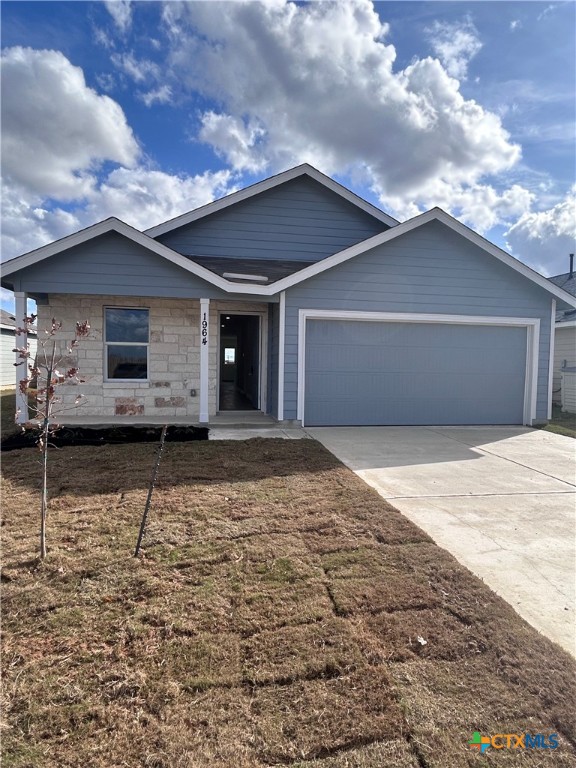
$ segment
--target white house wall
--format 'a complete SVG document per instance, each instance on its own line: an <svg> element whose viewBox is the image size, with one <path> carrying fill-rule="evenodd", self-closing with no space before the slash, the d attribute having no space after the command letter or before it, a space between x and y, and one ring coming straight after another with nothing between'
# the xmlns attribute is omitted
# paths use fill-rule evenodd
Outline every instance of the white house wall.
<svg viewBox="0 0 576 768"><path fill-rule="evenodd" d="M569 326L564 328L556 326L555 335L554 365L553 374L553 403L561 404L561 369L565 360L567 368L576 366L576 326Z"/></svg>

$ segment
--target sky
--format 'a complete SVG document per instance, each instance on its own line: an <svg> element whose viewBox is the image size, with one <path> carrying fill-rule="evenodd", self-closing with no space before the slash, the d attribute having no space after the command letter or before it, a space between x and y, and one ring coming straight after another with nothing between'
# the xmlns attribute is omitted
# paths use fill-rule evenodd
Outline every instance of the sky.
<svg viewBox="0 0 576 768"><path fill-rule="evenodd" d="M0 5L2 28L2 259L11 258L113 215L142 230L305 161L402 221L437 205L546 276L566 272L576 236L575 48L576 10L575 2L459 2L373 2L369 0L299 3L284 0L208 2L12 2L5 0ZM2 290L2 307L13 309L12 294Z"/></svg>

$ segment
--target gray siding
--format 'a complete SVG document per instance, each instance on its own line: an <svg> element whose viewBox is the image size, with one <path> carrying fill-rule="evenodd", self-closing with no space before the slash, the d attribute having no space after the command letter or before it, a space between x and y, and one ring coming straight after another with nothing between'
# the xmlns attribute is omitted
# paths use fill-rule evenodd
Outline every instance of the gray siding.
<svg viewBox="0 0 576 768"><path fill-rule="evenodd" d="M526 328L516 327L326 320L313 319L307 322L306 347L305 426L391 425L522 424L526 363Z"/></svg>
<svg viewBox="0 0 576 768"><path fill-rule="evenodd" d="M297 418L297 395L298 309L303 308L517 317L540 318L541 324L537 404L537 419L547 419L548 361L550 333L551 298L546 292L488 254L438 222L432 222L390 243L382 245L287 290L286 297L285 419Z"/></svg>
<svg viewBox="0 0 576 768"><path fill-rule="evenodd" d="M15 277L15 290L22 290L31 293L67 293L186 298L230 298L230 295L152 252L117 233L107 233L88 242L74 247L21 271Z"/></svg>
<svg viewBox="0 0 576 768"><path fill-rule="evenodd" d="M257 195L198 221L157 237L159 241L185 255L213 256L243 259L286 259L313 262L335 253L347 247L388 229L386 225L312 179L299 178Z"/></svg>

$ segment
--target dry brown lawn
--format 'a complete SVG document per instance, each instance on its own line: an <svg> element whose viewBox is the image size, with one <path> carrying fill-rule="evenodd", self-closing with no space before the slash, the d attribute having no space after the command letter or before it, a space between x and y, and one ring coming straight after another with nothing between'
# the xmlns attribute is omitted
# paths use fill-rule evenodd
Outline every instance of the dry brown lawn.
<svg viewBox="0 0 576 768"><path fill-rule="evenodd" d="M3 455L3 764L5 768L46 767L256 768L275 765L308 768L393 768L576 765L574 660L526 624L505 603L313 440L167 444L141 560L132 558L155 446L139 445L54 450L51 455L51 487L47 562L37 563L39 465L37 452L29 449ZM473 733L559 733L558 750L488 750L482 758L466 745Z"/></svg>

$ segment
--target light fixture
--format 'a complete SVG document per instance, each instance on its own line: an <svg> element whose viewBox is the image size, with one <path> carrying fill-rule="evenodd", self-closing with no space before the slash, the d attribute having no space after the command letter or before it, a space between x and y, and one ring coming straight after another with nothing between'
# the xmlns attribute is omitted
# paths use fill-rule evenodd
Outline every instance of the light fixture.
<svg viewBox="0 0 576 768"><path fill-rule="evenodd" d="M226 279L233 279L250 281L263 282L268 282L268 276L256 275L252 275L237 273L231 273L225 272L222 276Z"/></svg>

